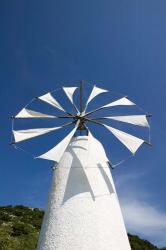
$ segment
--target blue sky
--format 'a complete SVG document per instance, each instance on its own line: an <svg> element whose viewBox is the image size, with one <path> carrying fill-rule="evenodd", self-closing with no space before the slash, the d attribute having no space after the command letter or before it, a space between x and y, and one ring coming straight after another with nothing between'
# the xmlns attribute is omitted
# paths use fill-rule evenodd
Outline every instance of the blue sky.
<svg viewBox="0 0 166 250"><path fill-rule="evenodd" d="M146 110L153 114L152 123L152 148L144 147L138 151L137 156L114 171L115 181L123 210L126 223L129 232L136 233L160 246L166 245L166 202L165 194L166 190L165 180L166 170L165 158L166 138L165 122L166 76L165 62L166 54L166 17L165 12L166 4L164 0L157 1L153 0L139 1L127 0L121 1L117 0L89 1L50 1L15 0L17 1L0 1L0 29L1 33L0 48L0 75L1 89L0 93L1 109L1 117L0 164L1 168L0 183L0 205L15 204L22 204L35 207L45 207L51 177L50 162L39 160L33 160L30 156L13 149L8 143L10 141L11 127L10 116L17 113L32 97L41 95L64 84L70 86L75 85L82 79L96 83L100 87L124 93ZM104 136L102 141L106 146L107 154L115 149L107 147L112 144ZM35 141L31 146L32 150L41 145ZM44 137L42 143L48 144L49 138ZM133 217L138 219L132 220Z"/></svg>

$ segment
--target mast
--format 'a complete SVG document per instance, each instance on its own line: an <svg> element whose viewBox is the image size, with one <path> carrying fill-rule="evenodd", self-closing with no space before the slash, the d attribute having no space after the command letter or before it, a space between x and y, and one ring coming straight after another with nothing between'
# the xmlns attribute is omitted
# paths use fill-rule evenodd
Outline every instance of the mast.
<svg viewBox="0 0 166 250"><path fill-rule="evenodd" d="M80 123L78 129L80 131L80 135L84 134L81 132L84 130L86 130L84 123L84 119L82 117L83 113L82 115L83 111L83 80L81 80L80 83L80 89L79 87L80 91L80 115L78 116L80 116L79 120L80 118Z"/></svg>
<svg viewBox="0 0 166 250"><path fill-rule="evenodd" d="M81 80L80 83L80 115L82 115L83 109L83 80Z"/></svg>

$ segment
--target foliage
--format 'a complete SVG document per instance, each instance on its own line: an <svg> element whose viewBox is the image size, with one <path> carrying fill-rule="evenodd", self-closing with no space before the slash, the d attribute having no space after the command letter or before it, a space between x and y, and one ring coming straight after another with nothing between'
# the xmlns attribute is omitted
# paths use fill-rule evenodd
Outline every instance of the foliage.
<svg viewBox="0 0 166 250"><path fill-rule="evenodd" d="M20 205L18 206L10 206L0 207L0 250L35 250L38 238L42 220L44 213L44 212L38 209L34 209L26 207Z"/></svg>
<svg viewBox="0 0 166 250"><path fill-rule="evenodd" d="M35 250L36 248L38 238L42 220L44 213L42 210L35 208L30 208L20 205L16 206L10 206L0 207L0 250ZM153 245L149 242L141 239L137 236L129 235L130 245L131 243L132 250L158 250L158 248ZM162 248L162 250L166 250L166 248Z"/></svg>
<svg viewBox="0 0 166 250"><path fill-rule="evenodd" d="M132 250L157 250L159 249L146 240L141 239L137 236L134 236L129 234L130 245L131 245Z"/></svg>

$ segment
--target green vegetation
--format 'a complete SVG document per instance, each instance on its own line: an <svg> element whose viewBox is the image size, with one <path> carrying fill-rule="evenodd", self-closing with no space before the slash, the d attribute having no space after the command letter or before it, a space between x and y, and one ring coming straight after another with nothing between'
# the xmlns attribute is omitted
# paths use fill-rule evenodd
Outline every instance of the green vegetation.
<svg viewBox="0 0 166 250"><path fill-rule="evenodd" d="M19 205L20 206L10 206L0 207L0 250L35 250L36 248L38 238L42 220L44 213L43 211L36 208L30 208ZM141 239L137 236L129 235L130 243L133 250L158 250L158 248L153 245L149 242ZM166 248L162 248L162 250L166 250Z"/></svg>
<svg viewBox="0 0 166 250"><path fill-rule="evenodd" d="M3 207L0 207L0 250L35 250L39 234L39 232L44 212L38 209L34 209L22 206L7 206Z"/></svg>
<svg viewBox="0 0 166 250"><path fill-rule="evenodd" d="M129 238L131 247L133 250L157 250L160 249L156 247L146 240L141 239L137 236L134 236L129 234Z"/></svg>

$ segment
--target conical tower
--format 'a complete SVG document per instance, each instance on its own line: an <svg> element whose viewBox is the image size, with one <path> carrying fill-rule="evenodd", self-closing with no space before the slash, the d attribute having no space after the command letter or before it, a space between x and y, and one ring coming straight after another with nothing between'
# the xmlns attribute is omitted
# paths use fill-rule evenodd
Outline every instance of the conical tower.
<svg viewBox="0 0 166 250"><path fill-rule="evenodd" d="M102 144L91 135L87 136L82 136L74 137L62 157L59 163L55 168L52 179L52 184L49 196L48 206L46 210L37 250L97 250L127 250L131 249L129 243L124 224L115 188L107 158Z"/></svg>
<svg viewBox="0 0 166 250"><path fill-rule="evenodd" d="M74 125L74 127L68 135L55 146L45 153L35 158L40 158L50 160L56 162L54 168L48 204L45 214L42 226L37 249L40 250L130 250L130 247L121 212L111 172L112 167L107 157L102 145L91 133L86 123L89 123L100 126L110 132L134 155L139 148L144 143L150 145L146 140L135 136L109 125L108 122L114 121L127 124L144 127L149 129L149 114L139 114L137 110L137 115L118 115L94 117L93 114L99 111L120 106L133 107L137 107L137 105L124 96L88 112L86 111L90 102L100 94L108 92L107 90L99 88L94 85L85 105L83 105L83 83L81 82L80 87L63 87L62 90L66 95L68 99L75 109L75 113L67 111L53 95L55 91L50 92L37 98L32 99L30 104L34 101L44 102L64 113L64 115L57 115L41 113L28 108L29 104L24 107L15 117L12 117L12 129L14 137L14 144L54 131L62 129L70 125ZM68 119L70 122L54 127L28 129L24 130L14 130L14 123L15 119L39 119ZM74 93L79 89L80 95L79 110L74 101ZM64 98L59 95L60 102ZM15 148L21 148L16 145Z"/></svg>

